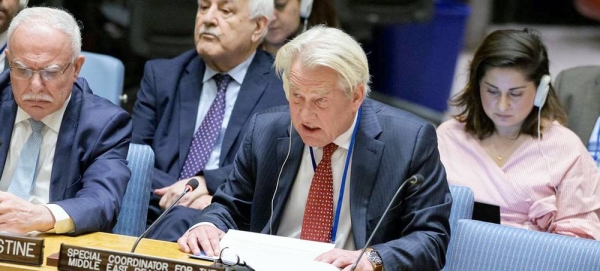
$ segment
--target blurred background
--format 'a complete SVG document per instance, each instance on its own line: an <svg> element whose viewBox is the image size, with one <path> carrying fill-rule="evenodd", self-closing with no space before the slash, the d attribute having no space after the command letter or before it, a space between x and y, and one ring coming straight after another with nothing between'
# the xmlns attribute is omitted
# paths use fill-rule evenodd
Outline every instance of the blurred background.
<svg viewBox="0 0 600 271"><path fill-rule="evenodd" d="M534 0L319 0L313 1L331 1L335 4L342 28L359 40L368 54L373 78L373 98L410 110L435 123L439 123L447 111L447 101L450 96L461 90L465 83L467 66L476 48L485 35L494 29L505 28L521 29L528 27L539 30L548 49L551 62L551 75L556 76L561 70L582 65L600 65L600 0L576 0L556 1ZM198 0L65 0L43 1L29 0L29 6L61 6L73 13L83 26L83 50L114 56L125 64L125 84L123 92L129 98L121 104L126 109L131 112L142 75L144 63L149 59L173 57L187 50L193 49L193 32Z"/></svg>

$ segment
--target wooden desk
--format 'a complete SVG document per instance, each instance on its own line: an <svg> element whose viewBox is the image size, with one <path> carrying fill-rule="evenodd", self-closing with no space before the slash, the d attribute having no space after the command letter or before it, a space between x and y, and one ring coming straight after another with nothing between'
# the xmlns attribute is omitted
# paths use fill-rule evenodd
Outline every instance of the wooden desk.
<svg viewBox="0 0 600 271"><path fill-rule="evenodd" d="M19 270L57 270L56 266L46 266L46 259L49 255L59 252L61 243L91 248L112 250L123 252L130 252L133 245L136 239L135 237L125 236L100 232L74 237L51 234L42 234L35 237L46 239L44 240L44 264L40 267L34 266L18 265L0 262L0 270L4 271ZM147 239L143 239L138 245L135 253L139 254L171 259L187 262L210 265L211 262L190 259L184 252L180 251L176 243Z"/></svg>

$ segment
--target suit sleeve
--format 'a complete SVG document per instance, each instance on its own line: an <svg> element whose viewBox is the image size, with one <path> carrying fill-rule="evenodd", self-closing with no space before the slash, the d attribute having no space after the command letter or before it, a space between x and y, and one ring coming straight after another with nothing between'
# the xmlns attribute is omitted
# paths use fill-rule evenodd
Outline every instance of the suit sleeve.
<svg viewBox="0 0 600 271"><path fill-rule="evenodd" d="M410 165L409 176L419 173L425 177L424 181L420 186L407 188L402 204L405 209L401 214L401 223L397 226L401 233L401 238L373 246L381 255L385 266L399 267L397 270L439 270L445 265L445 256L450 237L449 217L452 200L447 183L446 174L438 154L435 130L431 125L427 124L421 127L414 142L415 147L410 158Z"/></svg>
<svg viewBox="0 0 600 271"><path fill-rule="evenodd" d="M233 165L225 165L227 166L220 167L216 169L210 170L204 170L202 174L203 174L206 181L207 188L210 195L214 195L214 194L219 186L224 183L233 169Z"/></svg>
<svg viewBox="0 0 600 271"><path fill-rule="evenodd" d="M137 94L137 98L132 115L133 129L132 142L134 143L154 146L154 138L158 123L158 117L160 114L157 107L157 96L158 91L155 83L156 81L153 65L146 63L144 70L144 75L141 82L141 86ZM154 168L152 176L152 189L161 188L175 183L178 180L161 169Z"/></svg>
<svg viewBox="0 0 600 271"><path fill-rule="evenodd" d="M113 116L108 118L105 123L96 123L82 130L84 143L78 147L78 152L84 154L82 160L87 161L83 163L87 167L82 169L82 174L78 183L81 183L81 188L76 192L75 197L59 201L53 203L58 205L66 211L73 220L75 226L74 235L97 231L105 231L110 232L116 223L126 188L131 175L126 159L131 139L132 126L129 114L122 110L118 110Z"/></svg>
<svg viewBox="0 0 600 271"><path fill-rule="evenodd" d="M233 171L225 183L217 189L213 197L212 203L204 210L202 215L197 222L208 222L212 223L225 232L229 229L249 230L251 210L256 181L253 174L256 174L256 161L252 152L252 144L254 129L256 122L256 116L253 116L249 125L248 131L245 136L240 150L232 166Z"/></svg>

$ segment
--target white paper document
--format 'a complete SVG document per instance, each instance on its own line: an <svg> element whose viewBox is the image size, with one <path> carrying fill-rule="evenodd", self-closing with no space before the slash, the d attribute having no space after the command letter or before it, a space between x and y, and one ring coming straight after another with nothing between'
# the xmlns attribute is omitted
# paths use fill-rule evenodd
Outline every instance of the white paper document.
<svg viewBox="0 0 600 271"><path fill-rule="evenodd" d="M220 243L222 249L226 247L238 255L240 259L253 268L258 271L292 270L329 271L339 271L339 269L330 264L314 261L317 256L334 248L334 244L317 242L285 237L262 234L235 230L229 230Z"/></svg>

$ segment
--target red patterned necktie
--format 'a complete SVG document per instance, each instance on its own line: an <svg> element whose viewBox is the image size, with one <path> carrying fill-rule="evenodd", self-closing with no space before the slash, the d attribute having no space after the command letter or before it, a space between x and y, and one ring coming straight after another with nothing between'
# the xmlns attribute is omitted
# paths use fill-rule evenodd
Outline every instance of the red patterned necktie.
<svg viewBox="0 0 600 271"><path fill-rule="evenodd" d="M331 157L338 146L331 142L323 148L323 156L316 169L312 180L305 208L300 239L324 242L330 242L333 217L333 180L331 164Z"/></svg>
<svg viewBox="0 0 600 271"><path fill-rule="evenodd" d="M180 179L184 179L192 177L202 170L203 170L208 160L216 142L220 132L224 116L226 103L225 94L227 87L232 78L226 74L217 74L212 78L216 81L217 89L217 96L211 105L207 114L198 129L194 135L193 139L182 170L180 175Z"/></svg>

